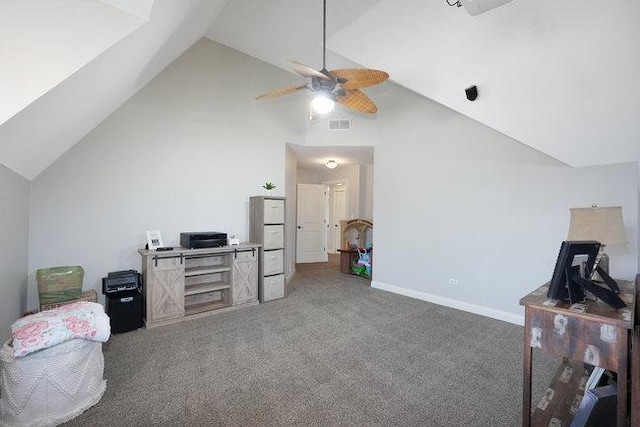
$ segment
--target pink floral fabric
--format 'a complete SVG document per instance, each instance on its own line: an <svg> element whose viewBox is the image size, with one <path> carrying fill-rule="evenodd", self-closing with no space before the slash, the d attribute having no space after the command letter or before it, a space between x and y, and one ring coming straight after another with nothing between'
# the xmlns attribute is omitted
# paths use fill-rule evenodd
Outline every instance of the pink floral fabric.
<svg viewBox="0 0 640 427"><path fill-rule="evenodd" d="M22 357L39 350L51 347L66 341L77 338L101 342L105 342L109 339L110 333L109 319L101 305L93 302L81 301L24 317L15 321L12 325L14 357Z"/></svg>

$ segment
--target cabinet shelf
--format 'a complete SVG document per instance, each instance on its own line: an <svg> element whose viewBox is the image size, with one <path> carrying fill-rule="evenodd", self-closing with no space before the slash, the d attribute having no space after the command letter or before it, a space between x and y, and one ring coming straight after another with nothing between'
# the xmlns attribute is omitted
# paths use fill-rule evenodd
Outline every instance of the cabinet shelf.
<svg viewBox="0 0 640 427"><path fill-rule="evenodd" d="M185 277L197 276L201 275L218 273L222 273L230 271L230 268L225 266L204 266L198 267L186 268L184 273Z"/></svg>
<svg viewBox="0 0 640 427"><path fill-rule="evenodd" d="M564 360L559 366L547 390L543 395L538 404L534 409L531 418L531 424L534 426L548 426L552 418L562 421L562 425L570 425L575 415L579 405L585 392L585 386L589 377L585 370L583 363L569 360Z"/></svg>
<svg viewBox="0 0 640 427"><path fill-rule="evenodd" d="M219 301L201 303L185 306L185 315L187 316L203 312L214 310L231 306L231 304L227 302L222 300L217 300Z"/></svg>
<svg viewBox="0 0 640 427"><path fill-rule="evenodd" d="M210 292L219 291L230 288L229 283L218 281L216 282L211 282L185 286L185 296L193 295Z"/></svg>

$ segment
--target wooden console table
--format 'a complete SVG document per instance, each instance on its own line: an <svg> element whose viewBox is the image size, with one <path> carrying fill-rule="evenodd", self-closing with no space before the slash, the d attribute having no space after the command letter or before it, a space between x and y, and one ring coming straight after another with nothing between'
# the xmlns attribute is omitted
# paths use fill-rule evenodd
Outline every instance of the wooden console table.
<svg viewBox="0 0 640 427"><path fill-rule="evenodd" d="M258 304L258 282L260 250L261 245L249 243L239 245L211 248L194 249L178 248L168 251L159 251L142 249L138 251L142 257L143 291L145 299L145 323L148 328L176 322L184 319L200 317L217 312L227 311L238 307Z"/></svg>
<svg viewBox="0 0 640 427"><path fill-rule="evenodd" d="M545 352L581 363L583 362L617 372L617 426L627 426L627 416L628 382L630 363L630 337L635 325L634 318L636 299L636 291L633 282L618 280L618 284L621 290L620 296L628 306L617 311L601 301L586 301L586 312L582 312L571 310L569 301L556 301L547 299L548 283L519 300L525 308L524 355L523 380L523 402L522 425L526 427L533 425L549 425L550 419L565 415L572 417L567 410L549 414L551 407L546 412L539 408L532 414L531 399L532 349L537 348ZM631 400L637 406L640 397L635 392ZM568 401L579 398L582 392L574 389L576 397L572 395ZM571 419L561 420L563 426L570 424ZM632 388L639 379L633 378ZM639 350L635 347L633 360Z"/></svg>

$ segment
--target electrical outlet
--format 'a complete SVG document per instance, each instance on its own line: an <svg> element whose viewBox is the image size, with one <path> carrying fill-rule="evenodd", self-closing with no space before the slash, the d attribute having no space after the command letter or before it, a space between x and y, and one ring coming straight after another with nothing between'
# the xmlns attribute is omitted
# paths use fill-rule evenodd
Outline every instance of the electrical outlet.
<svg viewBox="0 0 640 427"><path fill-rule="evenodd" d="M459 283L458 279L454 278L449 278L449 284L452 285L457 285L455 286L459 285Z"/></svg>

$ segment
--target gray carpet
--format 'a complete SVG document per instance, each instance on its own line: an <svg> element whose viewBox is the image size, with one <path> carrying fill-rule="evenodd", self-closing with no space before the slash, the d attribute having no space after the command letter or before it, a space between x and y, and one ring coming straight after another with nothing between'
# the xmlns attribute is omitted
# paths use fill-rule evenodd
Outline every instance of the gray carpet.
<svg viewBox="0 0 640 427"><path fill-rule="evenodd" d="M522 327L372 289L365 279L339 273L335 265L299 265L286 298L252 307L163 327L114 335L104 349L107 390L99 403L72 421L68 425L136 426L141 425L274 425L294 424L315 425L374 424L446 426L518 426L521 419ZM544 372L533 385L538 395L545 385L556 362L535 355L533 372Z"/></svg>

